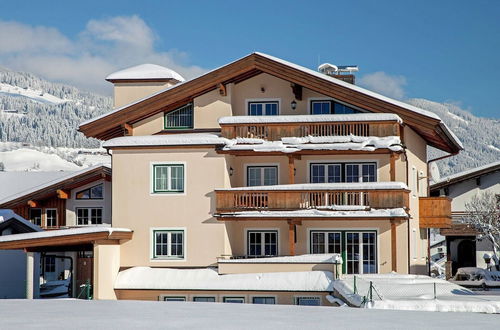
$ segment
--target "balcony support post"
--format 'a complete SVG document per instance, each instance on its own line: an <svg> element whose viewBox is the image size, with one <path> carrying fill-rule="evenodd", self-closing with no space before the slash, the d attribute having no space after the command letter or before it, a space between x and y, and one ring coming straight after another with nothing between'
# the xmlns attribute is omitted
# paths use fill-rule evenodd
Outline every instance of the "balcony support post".
<svg viewBox="0 0 500 330"><path fill-rule="evenodd" d="M288 156L288 161L289 179L289 184L293 184L295 183L294 179L295 175L295 171L294 158L293 156Z"/></svg>
<svg viewBox="0 0 500 330"><path fill-rule="evenodd" d="M396 161L399 157L399 155L394 152L391 152L390 157L390 179L392 182L396 181Z"/></svg>
<svg viewBox="0 0 500 330"><path fill-rule="evenodd" d="M287 221L289 228L289 254L292 256L296 255L295 254L296 234L296 225L301 225L301 221L300 220L296 220L288 219Z"/></svg>
<svg viewBox="0 0 500 330"><path fill-rule="evenodd" d="M390 221L391 227L391 255L392 271L397 272L397 231L396 233L397 220L396 220L392 218Z"/></svg>

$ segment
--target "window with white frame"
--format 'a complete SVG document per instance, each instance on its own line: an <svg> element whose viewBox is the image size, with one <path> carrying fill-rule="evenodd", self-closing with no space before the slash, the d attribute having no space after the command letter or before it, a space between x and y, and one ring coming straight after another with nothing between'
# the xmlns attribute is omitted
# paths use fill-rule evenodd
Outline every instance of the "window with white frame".
<svg viewBox="0 0 500 330"><path fill-rule="evenodd" d="M276 304L275 297L253 297L252 299L252 303L255 304Z"/></svg>
<svg viewBox="0 0 500 330"><path fill-rule="evenodd" d="M320 306L321 304L320 297L296 297L295 301L296 303L296 305L311 306Z"/></svg>
<svg viewBox="0 0 500 330"><path fill-rule="evenodd" d="M164 125L165 129L188 129L193 128L193 104L188 104L165 114Z"/></svg>
<svg viewBox="0 0 500 330"><path fill-rule="evenodd" d="M164 296L163 299L163 301L174 302L184 302L186 301L186 297L182 296Z"/></svg>
<svg viewBox="0 0 500 330"><path fill-rule="evenodd" d="M49 227L57 227L57 209L46 209L46 226Z"/></svg>
<svg viewBox="0 0 500 330"><path fill-rule="evenodd" d="M30 221L34 224L40 226L42 226L42 209L40 208L30 208L29 213Z"/></svg>
<svg viewBox="0 0 500 330"><path fill-rule="evenodd" d="M184 259L184 230L153 230L153 258L158 259Z"/></svg>
<svg viewBox="0 0 500 330"><path fill-rule="evenodd" d="M278 183L278 166L247 166L247 186L256 186L277 185Z"/></svg>
<svg viewBox="0 0 500 330"><path fill-rule="evenodd" d="M179 193L184 192L184 164L154 164L153 167L153 193Z"/></svg>
<svg viewBox="0 0 500 330"><path fill-rule="evenodd" d="M278 115L279 113L279 102L277 101L251 101L249 102L248 103L248 115L253 116L267 116Z"/></svg>
<svg viewBox="0 0 500 330"><path fill-rule="evenodd" d="M103 209L101 208L95 208L89 207L91 208L76 208L77 224L78 225L89 225L102 224Z"/></svg>
<svg viewBox="0 0 500 330"><path fill-rule="evenodd" d="M339 254L342 252L341 245L341 232L331 231L311 231L310 234L311 250L310 248L312 254L316 254L335 253Z"/></svg>
<svg viewBox="0 0 500 330"><path fill-rule="evenodd" d="M223 300L224 303L243 303L245 302L245 298L243 297L224 297Z"/></svg>
<svg viewBox="0 0 500 330"><path fill-rule="evenodd" d="M249 230L247 233L247 255L255 257L260 256L278 256L278 231L261 231Z"/></svg>
<svg viewBox="0 0 500 330"><path fill-rule="evenodd" d="M368 162L364 163L310 163L310 183L323 183L346 182L376 182L376 163L372 162Z"/></svg>

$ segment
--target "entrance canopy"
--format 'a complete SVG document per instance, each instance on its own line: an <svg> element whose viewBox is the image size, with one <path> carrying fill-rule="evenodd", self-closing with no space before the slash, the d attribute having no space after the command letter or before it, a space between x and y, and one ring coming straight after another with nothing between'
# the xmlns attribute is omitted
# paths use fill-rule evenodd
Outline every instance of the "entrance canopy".
<svg viewBox="0 0 500 330"><path fill-rule="evenodd" d="M100 226L95 226L91 227L85 227L38 232L10 235L0 237L0 250L24 249L29 250L34 250L45 247L64 247L88 244L93 244L97 242L102 244L104 240L112 244L120 244L131 239L133 234L132 230L124 228L116 228Z"/></svg>

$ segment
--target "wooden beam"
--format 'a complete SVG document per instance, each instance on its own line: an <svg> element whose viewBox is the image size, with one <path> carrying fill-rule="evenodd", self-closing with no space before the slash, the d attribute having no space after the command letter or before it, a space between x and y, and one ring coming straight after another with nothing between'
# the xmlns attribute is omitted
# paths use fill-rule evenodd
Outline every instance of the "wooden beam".
<svg viewBox="0 0 500 330"><path fill-rule="evenodd" d="M393 151L390 155L390 181L396 181L396 155Z"/></svg>
<svg viewBox="0 0 500 330"><path fill-rule="evenodd" d="M295 225L292 221L288 220L289 230L289 254L292 256L296 255L295 254Z"/></svg>
<svg viewBox="0 0 500 330"><path fill-rule="evenodd" d="M71 192L67 191L61 189L60 189L56 190L56 191L58 198L63 199L68 199L70 194L70 193Z"/></svg>
<svg viewBox="0 0 500 330"><path fill-rule="evenodd" d="M125 123L121 125L122 127L124 136L132 136L133 134L133 129L132 125L128 124L129 123Z"/></svg>
<svg viewBox="0 0 500 330"><path fill-rule="evenodd" d="M31 200L30 199L27 203L28 206L32 208L35 208L40 206L40 205L37 201Z"/></svg>
<svg viewBox="0 0 500 330"><path fill-rule="evenodd" d="M391 253L392 271L397 272L397 241L396 224L396 220L392 219L391 219Z"/></svg>
<svg viewBox="0 0 500 330"><path fill-rule="evenodd" d="M226 85L222 83L220 83L217 85L219 92L219 94L222 96L227 96L227 92Z"/></svg>
<svg viewBox="0 0 500 330"><path fill-rule="evenodd" d="M302 86L297 84L293 84L295 83L291 84L292 91L294 95L295 99L299 101L302 100Z"/></svg>
<svg viewBox="0 0 500 330"><path fill-rule="evenodd" d="M289 156L288 159L289 180L288 184L294 184L295 182L294 178L295 176L295 170L294 159L296 159L292 156Z"/></svg>

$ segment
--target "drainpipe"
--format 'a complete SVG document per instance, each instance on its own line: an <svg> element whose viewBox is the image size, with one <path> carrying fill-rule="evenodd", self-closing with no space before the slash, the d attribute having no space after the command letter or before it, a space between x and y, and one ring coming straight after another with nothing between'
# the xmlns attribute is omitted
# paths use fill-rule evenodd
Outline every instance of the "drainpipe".
<svg viewBox="0 0 500 330"><path fill-rule="evenodd" d="M407 223L407 272L409 275L410 271L410 259L411 261L410 254L410 218L409 216ZM406 176L406 184L409 188L409 167L408 156L405 148L403 153L405 158Z"/></svg>

